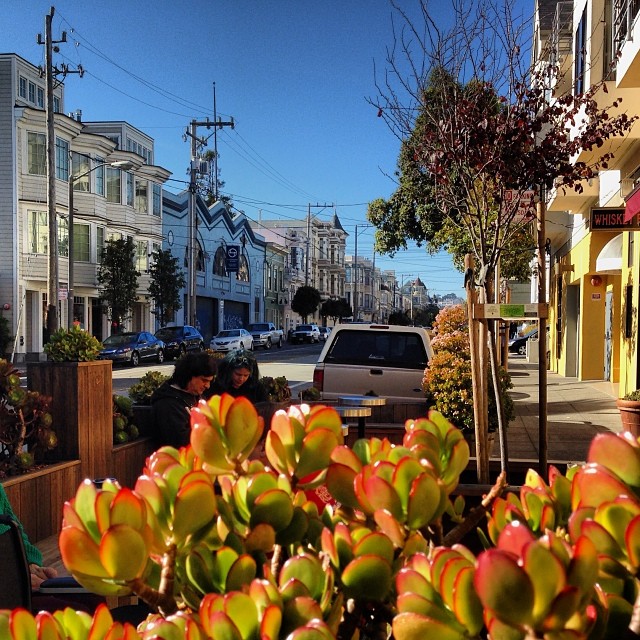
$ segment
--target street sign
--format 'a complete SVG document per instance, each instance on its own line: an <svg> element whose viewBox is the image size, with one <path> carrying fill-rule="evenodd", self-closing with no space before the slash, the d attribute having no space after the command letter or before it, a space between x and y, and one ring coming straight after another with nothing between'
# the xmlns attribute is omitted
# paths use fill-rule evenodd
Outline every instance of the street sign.
<svg viewBox="0 0 640 640"><path fill-rule="evenodd" d="M530 190L522 191L514 189L507 189L504 194L503 211L504 215L514 214L514 222L521 222L527 219L531 219L535 217L535 202L536 190ZM518 207L514 212L516 206Z"/></svg>
<svg viewBox="0 0 640 640"><path fill-rule="evenodd" d="M532 303L530 304L474 304L474 309L473 311L475 319L497 319L510 320L548 318L548 305L544 303Z"/></svg>
<svg viewBox="0 0 640 640"><path fill-rule="evenodd" d="M58 289L58 300L67 300L68 296L68 291L66 286L63 286Z"/></svg>

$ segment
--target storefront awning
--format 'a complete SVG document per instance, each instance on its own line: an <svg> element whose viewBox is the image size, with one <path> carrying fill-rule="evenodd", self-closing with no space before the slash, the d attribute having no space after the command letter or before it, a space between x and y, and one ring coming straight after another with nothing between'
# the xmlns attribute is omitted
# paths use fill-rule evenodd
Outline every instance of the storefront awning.
<svg viewBox="0 0 640 640"><path fill-rule="evenodd" d="M625 209L624 222L628 222L633 219L636 214L640 212L640 186L637 186L625 199Z"/></svg>
<svg viewBox="0 0 640 640"><path fill-rule="evenodd" d="M596 260L596 272L600 273L607 272L613 272L617 273L621 272L622 266L622 258L623 238L622 234L618 234L605 245L600 252Z"/></svg>

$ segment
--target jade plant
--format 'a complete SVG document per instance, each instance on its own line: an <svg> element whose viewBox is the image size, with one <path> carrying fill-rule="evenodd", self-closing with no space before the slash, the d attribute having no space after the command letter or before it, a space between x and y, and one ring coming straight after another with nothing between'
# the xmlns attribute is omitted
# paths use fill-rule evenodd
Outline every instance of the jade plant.
<svg viewBox="0 0 640 640"><path fill-rule="evenodd" d="M26 472L44 461L46 453L56 448L58 441L57 436L52 426L53 419L50 410L51 399L35 391L27 390L21 387L19 371L8 360L0 360L0 478L9 475L14 475Z"/></svg>
<svg viewBox="0 0 640 640"><path fill-rule="evenodd" d="M135 422L135 418L132 406L132 401L129 397L113 394L113 412L112 416L113 426L113 440L114 444L122 444L139 438L139 430Z"/></svg>
<svg viewBox="0 0 640 640"><path fill-rule="evenodd" d="M628 434L596 436L590 448L588 462L562 473L553 468L548 484L532 471L518 493L501 494L505 481L501 477L477 507L466 514L462 498L452 496L469 459L469 447L461 432L436 411L406 423L403 443L397 446L376 438L358 440L351 449L343 444L340 416L328 406L295 405L275 413L265 439L265 462L253 457L266 425L248 399L215 396L192 411L191 445L180 449L164 447L151 455L133 490L108 479L99 489L87 479L64 508L59 544L65 566L87 589L107 595L139 595L154 611L138 628L114 620L106 607L100 606L93 616L69 610L33 615L23 610L0 611L0 638L45 640L172 640L176 639L293 640L348 638L558 640L637 637L640 567L640 443ZM480 539L487 547L476 554L461 541L483 518L487 525ZM321 488L329 496L325 507L311 497Z"/></svg>
<svg viewBox="0 0 640 640"><path fill-rule="evenodd" d="M83 329L74 325L69 329L61 328L51 334L49 341L44 347L44 351L52 362L78 362L93 361L97 359L102 348L102 344L99 340Z"/></svg>

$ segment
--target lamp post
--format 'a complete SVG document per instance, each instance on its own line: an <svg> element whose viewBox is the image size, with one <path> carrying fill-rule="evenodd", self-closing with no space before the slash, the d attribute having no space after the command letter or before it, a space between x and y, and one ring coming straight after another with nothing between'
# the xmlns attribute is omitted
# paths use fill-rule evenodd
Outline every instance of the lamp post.
<svg viewBox="0 0 640 640"><path fill-rule="evenodd" d="M124 161L105 162L97 164L88 170L76 176L69 174L68 187L68 223L69 227L68 232L68 282L67 301L68 309L67 328L71 329L73 325L74 297L74 232L73 228L74 222L74 191L73 187L76 182L101 167L109 166L123 170L128 170L133 167L133 163L129 161L123 160Z"/></svg>

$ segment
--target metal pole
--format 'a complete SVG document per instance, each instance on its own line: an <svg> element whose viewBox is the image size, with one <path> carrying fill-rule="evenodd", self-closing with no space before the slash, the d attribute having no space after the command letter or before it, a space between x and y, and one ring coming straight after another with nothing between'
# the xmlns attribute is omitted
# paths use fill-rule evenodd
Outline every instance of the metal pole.
<svg viewBox="0 0 640 640"><path fill-rule="evenodd" d="M74 191L73 187L75 179L70 170L68 185L68 268L68 288L67 311L68 316L67 321L67 328L71 329L73 325L74 305L74 258L73 254L74 250Z"/></svg>
<svg viewBox="0 0 640 640"><path fill-rule="evenodd" d="M188 253L189 257L188 268L189 273L188 284L189 288L187 306L187 323L195 326L196 308L196 201L196 178L197 130L196 121L191 121L191 152L190 175L188 210L189 238Z"/></svg>
<svg viewBox="0 0 640 640"><path fill-rule="evenodd" d="M358 288L357 286L358 282L357 277L358 279L358 226L356 223L355 228L355 251L353 267L354 271L354 321L358 321Z"/></svg>
<svg viewBox="0 0 640 640"><path fill-rule="evenodd" d="M539 379L538 385L539 405L539 473L542 478L547 479L548 440L547 427L547 356L546 351L547 347L546 326L547 321L545 313L540 313L538 328L538 361ZM546 304L546 277L545 218L545 204L544 199L546 195L541 187L539 195L539 200L536 205L536 214L538 266L538 305Z"/></svg>

